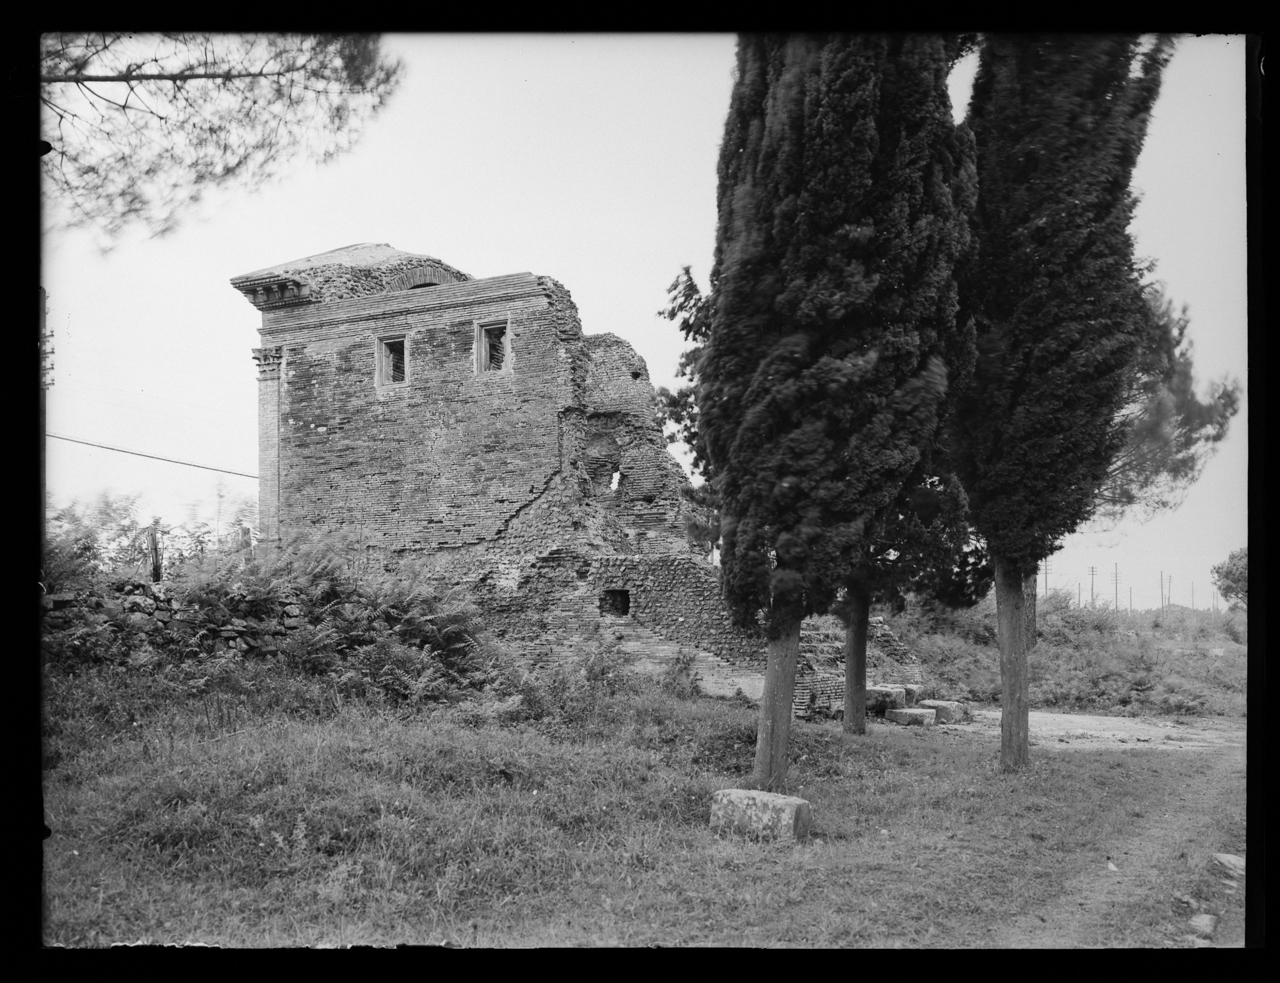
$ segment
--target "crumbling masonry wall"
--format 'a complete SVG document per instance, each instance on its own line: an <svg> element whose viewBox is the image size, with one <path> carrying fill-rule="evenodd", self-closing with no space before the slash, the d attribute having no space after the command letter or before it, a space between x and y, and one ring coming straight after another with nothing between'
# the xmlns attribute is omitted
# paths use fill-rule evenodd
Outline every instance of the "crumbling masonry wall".
<svg viewBox="0 0 1280 983"><path fill-rule="evenodd" d="M463 586L475 596L495 633L529 653L548 658L597 637L604 595L630 598L629 616L661 636L737 661L762 661L761 637L728 624L719 599L716 571L684 535L683 471L669 453L654 414L654 394L644 362L626 342L610 334L585 336L568 290L554 280L526 272L477 280L435 259L363 243L237 277L232 282L262 313L262 348L256 351L260 383L260 518L269 540L309 531L354 533L377 554L426 559L439 582Z"/></svg>

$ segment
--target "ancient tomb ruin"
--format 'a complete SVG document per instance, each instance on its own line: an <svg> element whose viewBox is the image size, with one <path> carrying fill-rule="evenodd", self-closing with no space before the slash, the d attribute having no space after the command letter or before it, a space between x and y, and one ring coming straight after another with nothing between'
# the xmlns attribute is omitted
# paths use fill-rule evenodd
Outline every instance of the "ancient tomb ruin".
<svg viewBox="0 0 1280 983"><path fill-rule="evenodd" d="M564 656L584 643L603 642L651 664L692 653L708 691L760 693L765 658L763 637L732 625L720 598L716 567L684 534L686 476L668 449L654 414L654 394L644 362L626 342L612 334L584 335L570 292L552 278L524 273L477 279L433 258L365 242L234 277L231 282L262 314L259 350L259 524L264 539L277 542L294 532L352 532L378 557L427 557L441 583L465 587L481 606L489 626L508 645L538 660ZM833 640L811 632L796 689L797 711L842 700L843 674L831 667ZM882 680L898 671L893 653ZM919 681L916 666L905 681Z"/></svg>
<svg viewBox="0 0 1280 983"><path fill-rule="evenodd" d="M380 556L428 555L439 578L470 590L498 635L530 655L548 657L633 623L671 644L690 646L730 661L760 662L762 640L729 624L720 602L715 567L684 534L683 471L669 452L654 415L654 394L644 362L626 342L612 334L584 335L576 307L562 284L527 272L478 279L434 258L366 242L235 277L231 282L262 314L261 347L253 352L259 368L260 530L270 542L297 530L352 531Z"/></svg>

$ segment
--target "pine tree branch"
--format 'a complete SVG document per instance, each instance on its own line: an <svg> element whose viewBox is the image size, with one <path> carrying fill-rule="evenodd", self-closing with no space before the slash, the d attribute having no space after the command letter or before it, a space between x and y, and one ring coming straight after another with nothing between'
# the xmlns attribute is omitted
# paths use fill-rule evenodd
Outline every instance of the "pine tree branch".
<svg viewBox="0 0 1280 983"><path fill-rule="evenodd" d="M89 82L113 82L118 83L148 81L164 81L178 83L202 79L209 80L229 81L248 78L271 78L288 77L299 70L298 66L274 71L233 72L229 70L220 72L135 73L131 72L107 75L72 74L68 75L42 75L40 79L42 84L79 84Z"/></svg>

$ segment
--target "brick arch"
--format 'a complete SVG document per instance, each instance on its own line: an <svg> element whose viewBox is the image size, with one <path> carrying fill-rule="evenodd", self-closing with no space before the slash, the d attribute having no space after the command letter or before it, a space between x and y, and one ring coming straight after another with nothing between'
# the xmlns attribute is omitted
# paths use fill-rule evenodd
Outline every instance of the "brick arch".
<svg viewBox="0 0 1280 983"><path fill-rule="evenodd" d="M393 292L406 290L421 286L432 286L447 283L458 282L461 278L439 266L432 264L424 264L403 272L394 277L387 285L386 292Z"/></svg>

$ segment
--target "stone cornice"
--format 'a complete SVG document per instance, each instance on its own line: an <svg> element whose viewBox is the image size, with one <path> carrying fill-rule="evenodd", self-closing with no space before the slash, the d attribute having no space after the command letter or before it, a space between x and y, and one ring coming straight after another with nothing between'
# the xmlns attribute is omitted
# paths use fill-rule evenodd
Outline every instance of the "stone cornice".
<svg viewBox="0 0 1280 983"><path fill-rule="evenodd" d="M271 310L310 303L314 300L311 285L300 280L288 277L271 276L254 278L239 278L232 280L232 285L244 295L246 299L259 310Z"/></svg>

